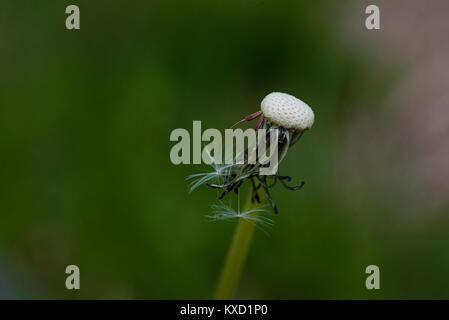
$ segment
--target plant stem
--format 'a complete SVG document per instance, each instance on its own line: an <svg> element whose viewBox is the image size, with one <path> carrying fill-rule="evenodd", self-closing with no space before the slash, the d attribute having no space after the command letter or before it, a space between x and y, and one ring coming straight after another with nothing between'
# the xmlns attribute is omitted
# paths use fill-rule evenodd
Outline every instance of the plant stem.
<svg viewBox="0 0 449 320"><path fill-rule="evenodd" d="M221 300L232 299L240 280L249 250L253 236L256 222L245 219L240 219L234 235L218 280L218 284L214 295L214 299ZM257 208L262 205L256 201L251 204L251 192L250 192L243 211L252 210ZM260 200L263 202L263 193L259 193Z"/></svg>

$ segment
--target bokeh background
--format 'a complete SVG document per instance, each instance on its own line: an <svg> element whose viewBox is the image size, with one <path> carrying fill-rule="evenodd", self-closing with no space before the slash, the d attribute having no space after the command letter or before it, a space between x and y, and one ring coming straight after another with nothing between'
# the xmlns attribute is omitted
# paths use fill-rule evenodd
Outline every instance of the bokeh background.
<svg viewBox="0 0 449 320"><path fill-rule="evenodd" d="M169 160L169 133L176 128L191 129L193 120L202 120L203 127L224 129L251 112L257 111L263 97L274 90L291 93L306 101L315 111L316 125L294 146L279 171L307 182L304 189L295 193L278 188L273 195L281 211L269 236L257 231L236 298L254 299L360 299L449 298L449 45L449 4L446 0L350 1L273 1L267 0L205 1L22 1L5 0L0 3L0 298L115 299L210 299L236 223L210 222L205 218L216 199L215 191L203 188L189 194L185 176L205 169L199 165L174 166ZM71 292L65 288L65 267L71 263L81 267L81 290ZM369 31L364 27L366 5L376 3L381 9L381 30ZM65 30L65 6L76 3L81 9L81 30ZM381 290L365 289L365 268L372 263L380 267Z"/></svg>

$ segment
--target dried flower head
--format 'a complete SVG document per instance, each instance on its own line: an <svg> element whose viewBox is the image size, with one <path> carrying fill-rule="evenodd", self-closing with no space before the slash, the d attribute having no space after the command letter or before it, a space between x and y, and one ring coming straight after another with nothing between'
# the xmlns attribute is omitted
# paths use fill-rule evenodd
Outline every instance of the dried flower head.
<svg viewBox="0 0 449 320"><path fill-rule="evenodd" d="M295 144L303 134L307 130L311 128L314 122L314 114L311 108L305 103L293 96L285 93L273 92L266 96L261 103L261 110L250 115L235 124L235 125L244 121L249 121L259 118L254 130L265 129L267 133L274 130L277 134L277 146L279 163L285 157L289 148ZM251 201L261 202L258 192L262 189L275 213L279 213L277 207L270 194L269 189L275 186L278 181L288 190L300 190L303 186L305 181L301 181L298 186L290 186L286 183L291 181L291 177L287 176L282 176L277 173L270 175L259 175L259 169L264 166L259 162L252 164L247 163L241 164L234 163L231 165L222 166L212 163L213 170L209 172L192 175L187 178L192 179L191 190L203 184L216 189L221 189L223 193L218 197L221 199L232 191L239 196L239 189L245 181L250 181L252 186L251 197ZM223 210L220 215L216 214L217 218L222 219L233 216L230 214L223 214ZM227 212L235 212L230 208Z"/></svg>

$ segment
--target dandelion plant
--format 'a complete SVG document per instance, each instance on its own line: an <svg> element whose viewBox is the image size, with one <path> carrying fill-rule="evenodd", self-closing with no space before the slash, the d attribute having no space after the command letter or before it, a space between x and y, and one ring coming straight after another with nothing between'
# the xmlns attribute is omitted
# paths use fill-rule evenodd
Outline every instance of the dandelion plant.
<svg viewBox="0 0 449 320"><path fill-rule="evenodd" d="M253 150L262 148L272 150L275 146L277 163L275 171L270 174L261 174L261 170L267 166L259 159L254 163L233 161L229 164L218 164L209 153L211 170L188 176L191 192L202 185L219 190L218 204L212 205L212 214L207 217L213 220L238 220L238 225L234 235L219 278L214 298L219 299L232 299L240 279L255 229L257 227L266 232L273 224L273 220L268 217L270 213L263 201L266 199L274 214L278 214L279 210L270 193L270 189L279 184L289 190L300 190L304 185L304 180L296 185L290 185L292 177L278 174L277 165L283 160L292 146L302 137L303 133L312 127L314 120L314 114L311 108L305 103L293 96L285 93L273 92L266 96L261 103L261 110L250 115L235 124L258 119L254 130L262 132L270 142L266 143L259 140L255 146L249 146L242 151L244 156L248 156ZM250 190L244 208L240 211L240 190L244 183L248 183ZM237 194L237 210L225 203L222 199L230 193Z"/></svg>

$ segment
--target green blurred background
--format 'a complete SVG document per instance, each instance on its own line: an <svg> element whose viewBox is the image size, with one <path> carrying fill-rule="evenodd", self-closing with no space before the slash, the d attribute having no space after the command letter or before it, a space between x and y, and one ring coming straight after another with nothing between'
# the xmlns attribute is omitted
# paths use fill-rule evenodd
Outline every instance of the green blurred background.
<svg viewBox="0 0 449 320"><path fill-rule="evenodd" d="M303 190L293 193L279 187L273 194L281 211L269 236L257 231L236 298L255 299L310 299L449 298L449 247L448 104L447 19L447 2L434 0L428 6L417 1L377 1L381 9L381 30L367 31L364 26L366 1L272 1L268 0L210 1L44 1L6 0L0 4L0 298L116 299L210 299L236 223L207 221L217 193L204 187L189 194L185 176L205 169L199 165L173 165L170 161L170 132L176 128L192 129L192 120L201 120L204 128L225 129L243 117L258 110L263 97L274 90L290 93L307 102L315 111L315 125L289 153L279 172L307 182ZM81 7L81 30L65 30L65 7L71 3ZM81 290L71 292L65 288L65 268L72 263L81 269ZM365 289L365 268L372 263L380 267L381 290Z"/></svg>

